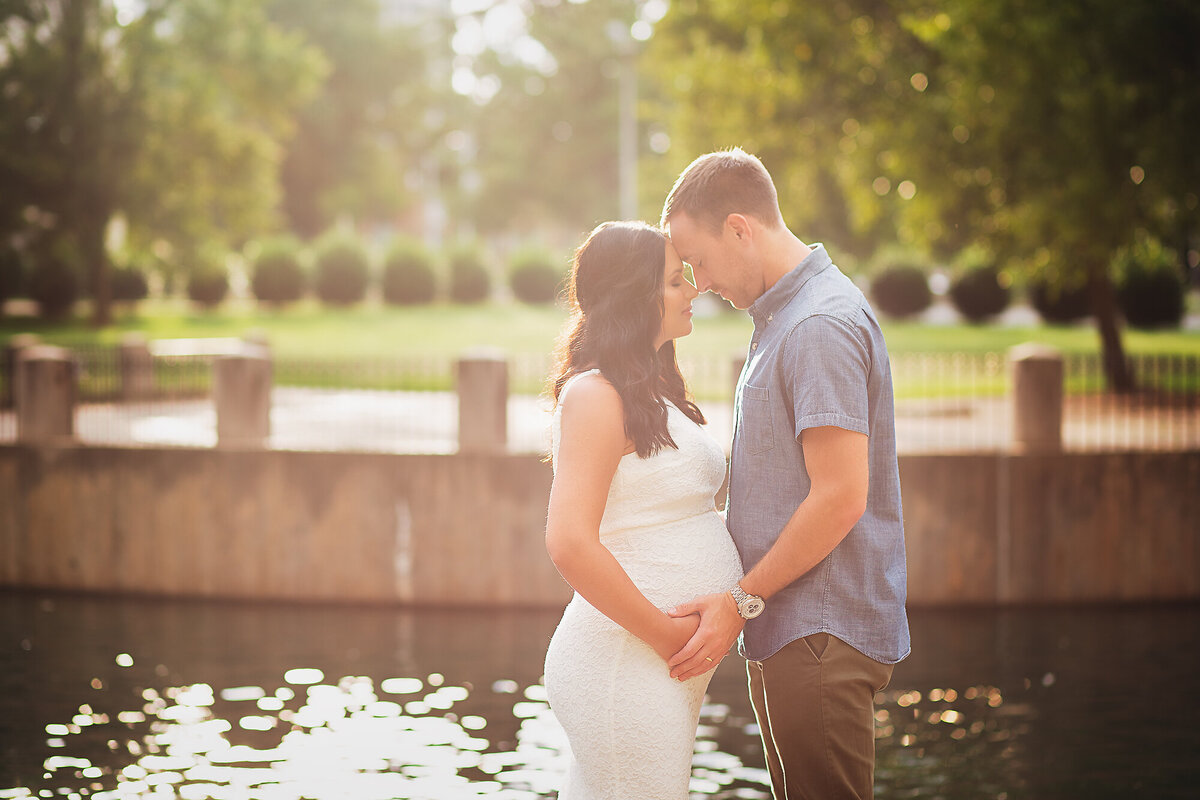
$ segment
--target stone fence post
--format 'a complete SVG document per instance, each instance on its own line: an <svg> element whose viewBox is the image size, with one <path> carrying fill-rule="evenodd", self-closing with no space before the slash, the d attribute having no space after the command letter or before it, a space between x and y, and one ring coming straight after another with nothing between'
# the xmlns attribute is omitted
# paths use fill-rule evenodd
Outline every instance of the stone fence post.
<svg viewBox="0 0 1200 800"><path fill-rule="evenodd" d="M62 443L73 440L75 407L77 399L77 372L75 360L67 350L49 345L34 345L20 349L17 355L14 376L18 442L34 444Z"/></svg>
<svg viewBox="0 0 1200 800"><path fill-rule="evenodd" d="M256 449L265 447L269 439L272 378L272 362L267 352L261 347L246 345L241 353L218 356L213 363L213 390L217 421L217 448L249 448Z"/></svg>
<svg viewBox="0 0 1200 800"><path fill-rule="evenodd" d="M121 399L128 402L153 397L155 390L153 360L149 345L145 337L139 333L129 332L122 337L118 350L121 381Z"/></svg>
<svg viewBox="0 0 1200 800"><path fill-rule="evenodd" d="M458 433L459 451L465 453L504 453L507 449L508 364L503 354L486 350L467 353L456 364L456 384L458 399Z"/></svg>
<svg viewBox="0 0 1200 800"><path fill-rule="evenodd" d="M0 408L11 408L15 406L16 390L16 366L19 355L23 349L38 344L40 340L35 334L16 334L4 345L0 367L3 371L3 393L0 397Z"/></svg>
<svg viewBox="0 0 1200 800"><path fill-rule="evenodd" d="M1061 451L1064 385L1064 367L1062 355L1057 349L1036 343L1028 343L1012 347L1009 352L1013 383L1013 450L1022 453L1051 453Z"/></svg>

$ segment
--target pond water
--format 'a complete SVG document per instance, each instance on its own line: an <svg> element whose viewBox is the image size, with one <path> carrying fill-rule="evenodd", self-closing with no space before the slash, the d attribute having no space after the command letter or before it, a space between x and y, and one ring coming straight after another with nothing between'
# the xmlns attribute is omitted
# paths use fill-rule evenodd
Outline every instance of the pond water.
<svg viewBox="0 0 1200 800"><path fill-rule="evenodd" d="M551 798L564 768L564 741L545 702L540 680L543 654L558 611L464 611L222 603L0 592L0 798L356 798ZM1190 798L1200 796L1198 704L1190 688L1200 660L1200 605L912 611L913 656L898 667L877 711L877 796L881 798ZM733 657L718 668L703 715L693 768L693 798L770 798L740 658Z"/></svg>

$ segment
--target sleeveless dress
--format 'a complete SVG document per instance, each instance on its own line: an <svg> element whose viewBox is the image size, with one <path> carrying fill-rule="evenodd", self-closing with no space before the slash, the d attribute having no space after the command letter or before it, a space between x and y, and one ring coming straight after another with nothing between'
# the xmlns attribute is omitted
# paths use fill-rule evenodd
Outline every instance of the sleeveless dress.
<svg viewBox="0 0 1200 800"><path fill-rule="evenodd" d="M545 686L550 707L567 735L571 752L569 772L558 800L687 800L699 712L712 671L682 682L670 678L667 663L651 648L575 594L566 609L549 645L545 661ZM728 590L743 576L739 555L713 502L725 476L725 454L705 430L668 402L668 429L678 448L665 448L644 460L634 453L623 456L614 475L600 526L600 538L639 589L655 606L664 610L698 596ZM561 434L561 397L552 422L552 463L556 461ZM562 398L576 379L591 373L580 373L564 386Z"/></svg>

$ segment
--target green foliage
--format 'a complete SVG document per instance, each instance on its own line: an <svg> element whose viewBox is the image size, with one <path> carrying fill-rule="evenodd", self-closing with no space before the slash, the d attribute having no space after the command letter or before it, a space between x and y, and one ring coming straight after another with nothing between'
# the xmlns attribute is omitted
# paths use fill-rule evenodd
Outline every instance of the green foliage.
<svg viewBox="0 0 1200 800"><path fill-rule="evenodd" d="M130 202L126 205L132 239L142 244L162 237L186 253L210 243L233 248L273 226L280 194L279 173L283 145L294 131L294 111L313 94L327 67L320 53L295 34L282 31L267 18L262 4L220 0L185 0L162 5L161 16L173 34L155 36L134 51L139 77L147 92L140 112L147 135L134 162Z"/></svg>
<svg viewBox="0 0 1200 800"><path fill-rule="evenodd" d="M224 0L153 0L125 5L87 0L68 3L15 0L4 5L3 16L14 23L0 25L0 85L5 88L0 113L0 239L73 240L88 274L78 276L94 293L96 322L104 322L110 275L104 240L109 221L119 213L128 221L128 246L143 253L165 243L176 253L193 254L208 244L235 245L270 225L276 202L281 143L290 134L292 110L309 94L323 66L319 55L294 35L285 35L266 20L261 4Z"/></svg>
<svg viewBox="0 0 1200 800"><path fill-rule="evenodd" d="M1120 251L1114 260L1118 300L1128 325L1138 328L1179 327L1185 306L1186 285L1175 254L1165 248L1159 240L1141 236L1135 244Z"/></svg>
<svg viewBox="0 0 1200 800"><path fill-rule="evenodd" d="M933 300L924 268L914 263L901 260L894 260L883 265L871 280L870 289L873 306L887 316L901 319L917 315L927 309Z"/></svg>
<svg viewBox="0 0 1200 800"><path fill-rule="evenodd" d="M1040 275L1031 280L1028 288L1030 302L1045 322L1052 324L1067 324L1076 322L1086 317L1091 313L1088 292L1085 285L1079 284L1059 283Z"/></svg>
<svg viewBox="0 0 1200 800"><path fill-rule="evenodd" d="M772 0L713 0L673 3L649 44L644 78L655 107L654 118L669 121L670 148L662 160L649 163L660 198L682 168L705 151L737 145L758 155L773 175L785 220L804 239L818 238L838 251L864 258L896 237L895 193L882 197L871 187L891 161L873 157L880 135L870 124L891 99L892 79L886 72L894 59L912 68L910 37L902 35L895 17L899 3L875 3L873 17L846 4L812 0L785 3ZM906 245L916 238L904 235Z"/></svg>
<svg viewBox="0 0 1200 800"><path fill-rule="evenodd" d="M6 246L0 246L0 306L8 299L20 296L26 290L25 286L26 282L24 259L20 251L12 247Z"/></svg>
<svg viewBox="0 0 1200 800"><path fill-rule="evenodd" d="M430 32L406 25L382 24L379 0L266 0L266 13L271 22L319 50L328 68L318 88L297 113L295 136L288 140L281 168L281 206L289 229L306 239L327 229L341 216L350 215L358 222L390 222L412 200L401 179L435 143L425 138L423 119L439 98L433 97L434 81L426 76L435 62ZM443 106L455 104L448 87L443 87Z"/></svg>
<svg viewBox="0 0 1200 800"><path fill-rule="evenodd" d="M856 253L893 237L943 258L979 240L1005 265L1024 262L1037 276L1064 286L1095 283L1099 327L1114 388L1129 388L1113 308L1106 305L1110 258L1140 228L1186 242L1200 226L1200 151L1192 141L1200 127L1200 79L1193 54L1200 37L1200 3L1108 0L1031 4L1022 0L949 0L935 4L890 0L876 3L752 0L673 3L650 44L647 79L659 97L656 118L668 120L671 146L657 181L662 186L698 153L737 143L760 155L776 180L785 217L802 238L817 238Z"/></svg>
<svg viewBox="0 0 1200 800"><path fill-rule="evenodd" d="M369 270L367 254L360 242L353 238L338 233L321 238L316 247L315 291L321 301L333 305L345 306L360 302L365 298L369 277Z"/></svg>
<svg viewBox="0 0 1200 800"><path fill-rule="evenodd" d="M50 319L57 319L68 315L80 294L80 253L71 238L49 240L44 243L45 249L38 252L29 281L29 297L38 303L40 316Z"/></svg>
<svg viewBox="0 0 1200 800"><path fill-rule="evenodd" d="M187 294L189 299L206 309L213 309L224 300L229 290L228 271L222 259L215 257L215 254L207 254L189 274L187 285Z"/></svg>
<svg viewBox="0 0 1200 800"><path fill-rule="evenodd" d="M253 262L252 290L258 301L281 306L302 298L306 288L306 276L301 261L301 244L293 237L280 237L263 242Z"/></svg>
<svg viewBox="0 0 1200 800"><path fill-rule="evenodd" d="M1004 311L1011 303L1011 280L1006 273L1000 271L992 258L974 248L970 248L959 256L956 273L951 282L949 293L951 301L959 313L971 323L980 323Z"/></svg>
<svg viewBox="0 0 1200 800"><path fill-rule="evenodd" d="M466 118L459 128L472 134L476 163L463 165L453 152L443 161L453 186L464 171L479 178L478 190L460 199L480 231L535 235L541 225L556 224L577 232L618 216L618 100L621 67L640 65L639 43L630 41L631 52L624 56L614 34L634 22L641 0L593 0L589 2L542 2L517 5L535 9L528 17L528 38L541 45L544 50L497 46L478 55L471 66L472 73L495 84L480 83L479 98L460 113ZM489 7L481 2L467 19L485 27L490 24ZM495 95L484 101L484 95L494 89ZM656 188L664 193L670 182ZM639 91L650 84L639 81Z"/></svg>
<svg viewBox="0 0 1200 800"><path fill-rule="evenodd" d="M541 250L526 249L516 252L510 262L510 284L515 297L520 301L531 304L551 304L559 295L566 275L564 269L555 266L554 259L549 253Z"/></svg>
<svg viewBox="0 0 1200 800"><path fill-rule="evenodd" d="M459 246L450 253L450 294L452 301L460 303L481 303L490 297L491 280L485 267L479 250L473 247Z"/></svg>
<svg viewBox="0 0 1200 800"><path fill-rule="evenodd" d="M382 291L385 302L394 305L419 305L431 303L436 295L437 286L432 254L418 240L403 238L395 243L386 258L383 272Z"/></svg>
<svg viewBox="0 0 1200 800"><path fill-rule="evenodd" d="M111 277L111 286L112 298L113 302L133 303L148 298L149 288L145 272L137 266L129 265L114 268Z"/></svg>

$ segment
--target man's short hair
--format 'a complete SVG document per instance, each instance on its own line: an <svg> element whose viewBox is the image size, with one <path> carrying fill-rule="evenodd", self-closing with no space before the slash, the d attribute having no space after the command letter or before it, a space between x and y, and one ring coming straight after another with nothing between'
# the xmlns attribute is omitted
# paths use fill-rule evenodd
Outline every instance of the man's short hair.
<svg viewBox="0 0 1200 800"><path fill-rule="evenodd" d="M661 223L665 227L673 214L683 213L702 226L715 233L720 231L728 214L735 213L753 216L768 227L783 226L783 221L778 206L777 192L770 175L758 158L736 147L726 150L711 152L696 159L679 175L664 204Z"/></svg>

